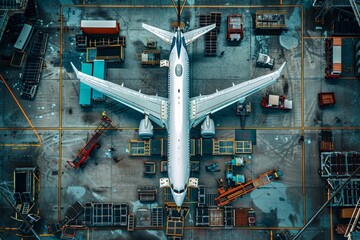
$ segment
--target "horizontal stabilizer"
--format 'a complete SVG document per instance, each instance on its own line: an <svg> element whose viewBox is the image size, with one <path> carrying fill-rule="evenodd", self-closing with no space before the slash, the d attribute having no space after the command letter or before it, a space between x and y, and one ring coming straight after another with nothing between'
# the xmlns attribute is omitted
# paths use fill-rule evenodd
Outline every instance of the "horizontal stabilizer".
<svg viewBox="0 0 360 240"><path fill-rule="evenodd" d="M171 45L174 37L174 33L155 27L152 26L144 23L142 23L142 27L149 31L150 32L157 36L165 42L170 45Z"/></svg>
<svg viewBox="0 0 360 240"><path fill-rule="evenodd" d="M205 34L210 31L216 27L216 26L215 22L214 24L203 27L187 32L184 33L184 36L186 45L188 45L194 41L201 36Z"/></svg>

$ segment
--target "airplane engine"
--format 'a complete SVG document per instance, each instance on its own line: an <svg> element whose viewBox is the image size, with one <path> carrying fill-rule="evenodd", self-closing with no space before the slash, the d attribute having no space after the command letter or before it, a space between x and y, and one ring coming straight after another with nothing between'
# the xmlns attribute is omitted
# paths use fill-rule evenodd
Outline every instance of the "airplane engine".
<svg viewBox="0 0 360 240"><path fill-rule="evenodd" d="M140 121L139 128L139 136L143 139L148 139L152 138L153 134L153 126L150 120L149 121L147 114L144 119Z"/></svg>
<svg viewBox="0 0 360 240"><path fill-rule="evenodd" d="M214 137L215 133L215 127L214 122L207 114L206 118L201 126L201 134L203 138L210 138Z"/></svg>

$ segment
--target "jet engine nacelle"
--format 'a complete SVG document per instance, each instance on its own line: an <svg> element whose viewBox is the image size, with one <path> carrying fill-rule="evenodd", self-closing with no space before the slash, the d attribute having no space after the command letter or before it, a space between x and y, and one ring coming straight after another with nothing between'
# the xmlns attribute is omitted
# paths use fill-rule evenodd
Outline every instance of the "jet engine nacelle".
<svg viewBox="0 0 360 240"><path fill-rule="evenodd" d="M144 119L140 121L139 128L139 136L143 139L148 139L152 138L153 134L153 126L150 120L149 121L147 114Z"/></svg>
<svg viewBox="0 0 360 240"><path fill-rule="evenodd" d="M214 122L207 114L206 118L201 126L201 136L204 138L210 138L214 137L215 133L215 127Z"/></svg>

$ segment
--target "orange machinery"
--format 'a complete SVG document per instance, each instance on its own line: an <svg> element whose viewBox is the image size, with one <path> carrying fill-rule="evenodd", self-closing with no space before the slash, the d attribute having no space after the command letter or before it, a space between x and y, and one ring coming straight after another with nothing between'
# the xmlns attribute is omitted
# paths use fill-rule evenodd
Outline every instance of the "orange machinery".
<svg viewBox="0 0 360 240"><path fill-rule="evenodd" d="M70 167L72 167L76 169L80 167L81 166L83 166L93 150L100 147L100 143L99 145L98 142L101 136L106 129L111 125L112 121L106 115L104 111L101 120L102 120L98 127L95 130L92 137L91 138L87 143L81 150L73 161L67 161L67 165L65 166L69 171Z"/></svg>
<svg viewBox="0 0 360 240"><path fill-rule="evenodd" d="M263 186L275 180L279 179L279 177L283 175L281 170L277 170L272 170L260 175L259 177L250 182L243 184L237 185L236 187L226 190L222 187L218 189L218 191L220 195L216 198L215 199L217 206L223 206L234 200L239 197L244 195L254 190L259 187Z"/></svg>

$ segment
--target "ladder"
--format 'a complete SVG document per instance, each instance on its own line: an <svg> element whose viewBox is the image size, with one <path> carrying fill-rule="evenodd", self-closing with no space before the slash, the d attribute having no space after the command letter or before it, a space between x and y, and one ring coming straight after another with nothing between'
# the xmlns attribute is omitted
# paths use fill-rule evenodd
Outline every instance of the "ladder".
<svg viewBox="0 0 360 240"><path fill-rule="evenodd" d="M344 237L346 237L351 240L351 234L355 229L358 223L359 218L360 214L360 197L357 202L356 206L352 215L349 223L345 232Z"/></svg>

